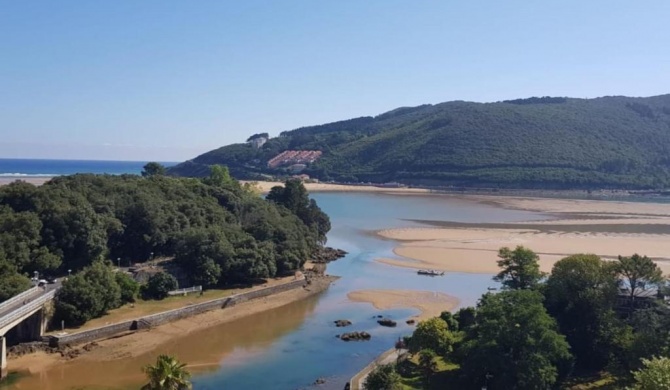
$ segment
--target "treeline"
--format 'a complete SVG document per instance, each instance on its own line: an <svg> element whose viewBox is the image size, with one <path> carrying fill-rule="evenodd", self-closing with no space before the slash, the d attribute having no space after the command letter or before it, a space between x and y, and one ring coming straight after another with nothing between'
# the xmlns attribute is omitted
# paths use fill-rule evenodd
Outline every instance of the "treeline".
<svg viewBox="0 0 670 390"><path fill-rule="evenodd" d="M186 163L170 168L171 175L198 176L206 174L206 166L213 164L227 164L237 177L260 178L264 175L280 176L290 174L284 170L267 168L267 160L287 149L323 151L323 156L305 171L309 176L325 181L380 183L394 181L417 185L519 188L585 189L604 188L670 188L670 167L667 156L670 151L670 94L647 98L607 97L595 99L575 99L559 97L540 97L485 104L457 101L439 104L397 109L375 117L364 117L282 132L280 137L270 139L260 150L245 144L229 145L204 154Z"/></svg>
<svg viewBox="0 0 670 390"><path fill-rule="evenodd" d="M380 368L371 377L367 390L396 389L414 364L420 373L422 388L503 389L534 389L567 388L590 377L609 377L609 388L661 389L670 388L670 310L661 297L666 288L666 281L657 265L646 256L619 257L618 261L604 261L595 255L573 255L558 261L548 276L540 272L537 255L527 248L519 247L513 250L504 247L499 252L501 272L494 278L504 286L501 292L484 294L475 307L462 308L454 314L445 312L439 317L419 323L413 335L405 340L405 344L416 358L397 365ZM438 374L437 361L452 363L452 369Z"/></svg>
<svg viewBox="0 0 670 390"><path fill-rule="evenodd" d="M163 175L164 169L156 164L148 164L142 177L133 175L110 176L85 174L57 177L39 187L19 181L0 188L0 299L6 299L31 286L29 279L35 271L42 275L64 275L70 270L74 273L101 260L111 260L122 265L146 261L151 257L174 257L193 284L201 284L207 287L249 282L256 279L288 274L299 268L324 241L330 226L328 217L309 196L300 182L288 181L285 189L274 189L270 200L264 200L252 186L242 186L232 178L225 167L213 166L209 175L202 179L176 178Z"/></svg>

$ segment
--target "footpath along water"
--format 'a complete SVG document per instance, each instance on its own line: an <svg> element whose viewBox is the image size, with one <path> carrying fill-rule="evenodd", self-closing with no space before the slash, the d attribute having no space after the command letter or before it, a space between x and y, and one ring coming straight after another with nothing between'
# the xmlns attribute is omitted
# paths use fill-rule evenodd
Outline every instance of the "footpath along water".
<svg viewBox="0 0 670 390"><path fill-rule="evenodd" d="M433 278L417 276L414 270L392 267L375 262L376 258L393 256L394 242L377 238L369 232L380 229L417 225L407 219L426 219L471 222L504 222L542 219L542 215L530 212L506 210L458 199L426 196L395 196L359 193L326 193L314 195L322 208L331 216L332 226L328 245L349 251L349 255L329 265L328 273L341 276L325 293L289 305L174 339L169 345L162 345L137 357L120 357L106 362L75 360L43 370L36 369L34 375L21 379L13 387L18 389L64 390L74 388L99 389L139 388L145 378L139 369L153 360L158 353L171 353L188 363L194 373L193 381L195 390L216 389L310 389L317 378L327 379L318 389L341 390L352 375L364 367L382 352L389 349L398 337L410 334L413 328L403 321L418 312L414 309L378 310L366 303L354 303L347 299L347 292L366 289L408 289L441 292L458 297L463 305L471 305L492 283L491 275L453 274ZM332 323L338 319L349 319L354 323L346 331L366 331L372 334L372 340L364 342L344 342L334 337L343 331ZM398 328L379 327L374 317L379 314L398 320Z"/></svg>

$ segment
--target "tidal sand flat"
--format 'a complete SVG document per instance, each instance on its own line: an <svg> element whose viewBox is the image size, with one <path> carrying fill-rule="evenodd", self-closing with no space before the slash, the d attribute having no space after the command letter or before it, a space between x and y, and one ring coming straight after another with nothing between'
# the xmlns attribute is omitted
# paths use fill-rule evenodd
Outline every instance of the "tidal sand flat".
<svg viewBox="0 0 670 390"><path fill-rule="evenodd" d="M546 213L551 220L515 223L461 223L438 221L416 221L437 227L429 228L410 228L382 230L377 233L382 237L399 241L401 245L393 251L402 258L385 258L378 260L385 264L418 269L429 268L453 272L480 273L497 273L497 252L500 247L523 245L539 253L541 270L549 271L557 260L575 253L594 253L606 259L613 259L620 255L643 254L653 258L665 273L670 272L670 204L557 199L468 196L470 198L501 207Z"/></svg>
<svg viewBox="0 0 670 390"><path fill-rule="evenodd" d="M364 302L372 304L377 310L385 310L401 308L414 308L420 310L420 314L413 317L420 320L438 316L444 311L450 311L456 308L459 304L459 299L455 297L439 292L407 290L385 290L371 289L369 290L361 290L349 292L346 297L355 302Z"/></svg>

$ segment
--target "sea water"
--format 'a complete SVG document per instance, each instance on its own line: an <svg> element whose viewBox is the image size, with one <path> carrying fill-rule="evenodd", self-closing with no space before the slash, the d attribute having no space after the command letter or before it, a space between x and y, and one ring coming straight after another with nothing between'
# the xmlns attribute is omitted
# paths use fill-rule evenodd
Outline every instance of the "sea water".
<svg viewBox="0 0 670 390"><path fill-rule="evenodd" d="M60 160L38 159L6 159L0 158L0 178L26 178L33 177L37 178L50 177L80 173L107 174L140 174L147 161L112 161L90 160ZM161 162L165 166L171 166L177 164L174 162Z"/></svg>

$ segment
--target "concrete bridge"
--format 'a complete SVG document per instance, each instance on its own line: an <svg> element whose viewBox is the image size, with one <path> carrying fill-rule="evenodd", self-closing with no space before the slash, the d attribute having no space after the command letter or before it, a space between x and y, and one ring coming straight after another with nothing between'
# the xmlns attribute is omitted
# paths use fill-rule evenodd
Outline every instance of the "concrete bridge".
<svg viewBox="0 0 670 390"><path fill-rule="evenodd" d="M60 288L60 284L52 284L39 287L34 287L5 301L0 304L0 378L6 377L7 371L7 355L6 357L7 334L12 330L18 339L24 339L35 340L40 339L46 330L47 318L44 308L54 298L56 291Z"/></svg>

